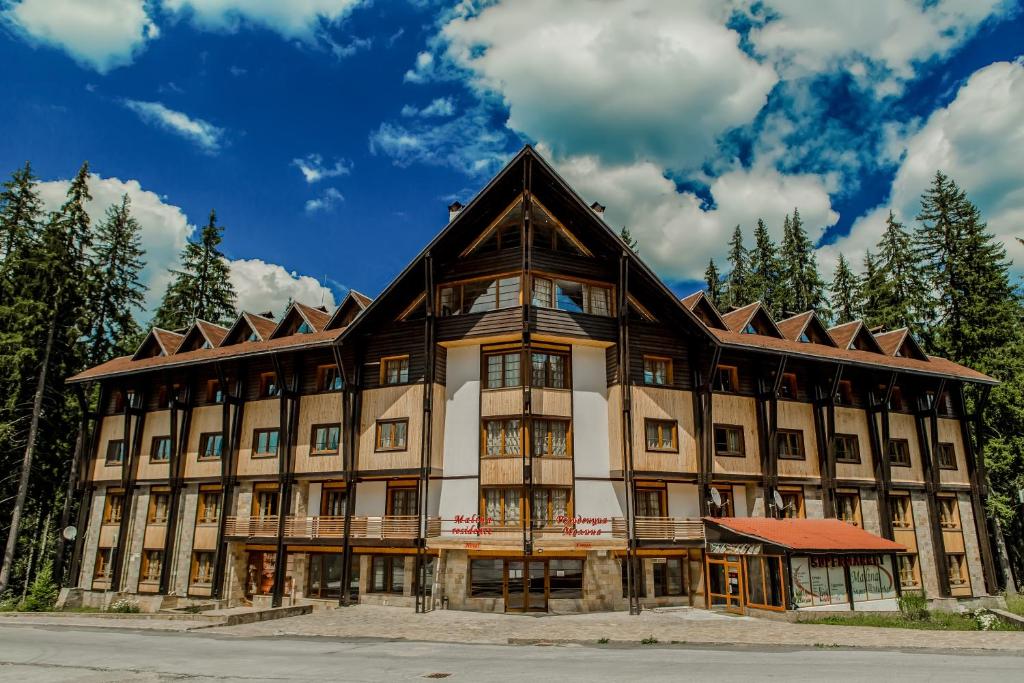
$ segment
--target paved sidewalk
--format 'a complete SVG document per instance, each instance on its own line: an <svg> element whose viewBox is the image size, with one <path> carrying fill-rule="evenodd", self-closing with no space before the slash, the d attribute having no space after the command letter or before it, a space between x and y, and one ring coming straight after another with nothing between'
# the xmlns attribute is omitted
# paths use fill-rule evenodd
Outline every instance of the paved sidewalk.
<svg viewBox="0 0 1024 683"><path fill-rule="evenodd" d="M621 642L637 643L643 639L654 638L661 644L675 643L888 648L924 648L946 650L991 650L1024 655L1024 632L962 632L800 624L721 614L697 609L649 610L635 617L621 612L550 616L488 614L458 611L437 611L419 615L408 609L358 605L349 608L321 611L308 615L255 624L207 629L206 633L230 636L321 636L341 638L370 638L457 643L588 642L593 643L606 638L612 643Z"/></svg>

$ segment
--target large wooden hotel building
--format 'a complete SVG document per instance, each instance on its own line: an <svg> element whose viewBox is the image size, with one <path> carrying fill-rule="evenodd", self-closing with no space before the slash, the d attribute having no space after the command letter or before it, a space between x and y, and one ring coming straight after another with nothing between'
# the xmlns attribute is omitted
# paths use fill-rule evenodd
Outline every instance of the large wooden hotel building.
<svg viewBox="0 0 1024 683"><path fill-rule="evenodd" d="M722 313L700 293L679 300L603 221L600 205L589 206L528 146L464 208L453 204L450 222L374 301L352 291L335 311L295 303L279 321L245 311L229 329L197 320L187 331L152 330L136 353L85 371L71 381L99 387L99 411L87 417L77 472L82 502L72 581L88 600L119 593L276 605L312 601L498 611L637 609L645 604L771 609L847 605L920 589L933 598L966 598L995 592L992 557L983 515L984 473L963 396L965 384L991 385L991 377L924 353L905 330L873 333L858 321L829 329L810 311L776 322L757 304Z"/></svg>

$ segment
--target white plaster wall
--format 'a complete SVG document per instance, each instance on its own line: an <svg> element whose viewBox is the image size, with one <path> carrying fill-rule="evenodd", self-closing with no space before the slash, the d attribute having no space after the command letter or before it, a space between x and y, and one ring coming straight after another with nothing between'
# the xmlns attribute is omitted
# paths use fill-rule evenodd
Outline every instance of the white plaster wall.
<svg viewBox="0 0 1024 683"><path fill-rule="evenodd" d="M746 486L742 485L733 485L733 493L735 512L736 517L746 517L750 516L748 511Z"/></svg>
<svg viewBox="0 0 1024 683"><path fill-rule="evenodd" d="M386 512L386 482L382 481L359 482L355 505L355 516L383 516Z"/></svg>
<svg viewBox="0 0 1024 683"><path fill-rule="evenodd" d="M607 385L604 348L574 345L572 349L573 405L573 448L575 477L607 477L609 473L609 442Z"/></svg>
<svg viewBox="0 0 1024 683"><path fill-rule="evenodd" d="M592 517L624 517L624 511L619 501L616 490L611 481L577 480L575 486L575 492L576 498L574 512L575 516ZM611 523L599 527L604 534L611 533Z"/></svg>
<svg viewBox="0 0 1024 683"><path fill-rule="evenodd" d="M453 525L452 520L458 515L469 516L479 513L478 486L478 479L473 478L465 479L452 479L439 482L439 490L438 513L442 521L442 531L449 531Z"/></svg>
<svg viewBox="0 0 1024 683"><path fill-rule="evenodd" d="M445 396L446 394L443 468L446 476L478 475L479 471L480 380L480 346L474 346L448 348L447 356Z"/></svg>
<svg viewBox="0 0 1024 683"><path fill-rule="evenodd" d="M442 490L442 480L431 479L428 486L427 503L427 517L437 517L440 506L440 501Z"/></svg>
<svg viewBox="0 0 1024 683"><path fill-rule="evenodd" d="M668 515L677 518L700 518L699 508L698 487L694 484L689 484L667 483Z"/></svg>

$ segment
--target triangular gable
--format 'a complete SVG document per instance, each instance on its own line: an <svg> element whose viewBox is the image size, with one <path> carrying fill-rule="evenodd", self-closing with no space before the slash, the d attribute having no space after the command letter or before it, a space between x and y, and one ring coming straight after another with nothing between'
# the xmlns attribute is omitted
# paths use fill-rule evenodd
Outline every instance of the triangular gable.
<svg viewBox="0 0 1024 683"><path fill-rule="evenodd" d="M752 334L777 338L781 339L785 338L775 323L759 302L756 302L722 315L722 318L729 330L742 334Z"/></svg>
<svg viewBox="0 0 1024 683"><path fill-rule="evenodd" d="M206 348L207 349L216 347L220 345L228 331L226 328L198 319L188 330L175 353L182 353Z"/></svg>
<svg viewBox="0 0 1024 683"><path fill-rule="evenodd" d="M889 356L909 358L926 361L930 360L920 347L907 328L903 328L889 332L875 335L876 340L884 353Z"/></svg>
<svg viewBox="0 0 1024 683"><path fill-rule="evenodd" d="M813 311L808 311L779 322L777 327L786 339L797 342L818 344L827 346L836 347L836 343L818 317Z"/></svg>
<svg viewBox="0 0 1024 683"><path fill-rule="evenodd" d="M267 341L278 324L273 320L262 316L246 312L242 312L236 321L229 329L222 340L220 346L227 346L249 341Z"/></svg>
<svg viewBox="0 0 1024 683"><path fill-rule="evenodd" d="M884 353L875 338L867 329L862 320L857 320L830 328L829 332L839 348L846 350L857 350L881 354Z"/></svg>
<svg viewBox="0 0 1024 683"><path fill-rule="evenodd" d="M324 310L307 306L294 301L270 336L271 339L300 334L312 333L322 331L330 320L330 315Z"/></svg>
<svg viewBox="0 0 1024 683"><path fill-rule="evenodd" d="M184 335L154 327L149 332L133 356L133 360L171 355L177 350L183 339Z"/></svg>
<svg viewBox="0 0 1024 683"><path fill-rule="evenodd" d="M461 256L465 257L473 254L520 246L521 239L520 230L523 213L523 195L521 194L486 227L487 228L462 251ZM535 197L531 197L531 217L535 243L539 241L547 242L553 250L561 250L585 256L593 256L589 249L567 228Z"/></svg>
<svg viewBox="0 0 1024 683"><path fill-rule="evenodd" d="M325 329L337 329L348 326L373 300L355 290L350 290L342 302L336 309L326 325Z"/></svg>
<svg viewBox="0 0 1024 683"><path fill-rule="evenodd" d="M684 306L693 312L703 323L709 327L722 330L729 330L721 314L708 297L704 291L698 291L680 300Z"/></svg>

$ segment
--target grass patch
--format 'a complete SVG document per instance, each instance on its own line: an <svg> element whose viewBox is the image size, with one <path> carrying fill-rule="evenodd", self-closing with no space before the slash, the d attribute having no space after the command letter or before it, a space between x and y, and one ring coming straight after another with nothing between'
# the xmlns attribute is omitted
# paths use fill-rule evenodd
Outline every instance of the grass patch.
<svg viewBox="0 0 1024 683"><path fill-rule="evenodd" d="M640 641L642 645L651 645L658 644L658 639L652 636L645 638Z"/></svg>
<svg viewBox="0 0 1024 683"><path fill-rule="evenodd" d="M985 630L1014 631L1018 629L1001 621L992 622L988 629L984 629L979 619L969 614L942 612L929 612L925 618L909 618L905 616L867 612L849 616L828 616L817 618L800 618L797 623L849 626L859 626L929 630L960 631L976 631Z"/></svg>
<svg viewBox="0 0 1024 683"><path fill-rule="evenodd" d="M1024 616L1024 596L1020 595L1006 596L1006 602L1008 610L1020 616Z"/></svg>

